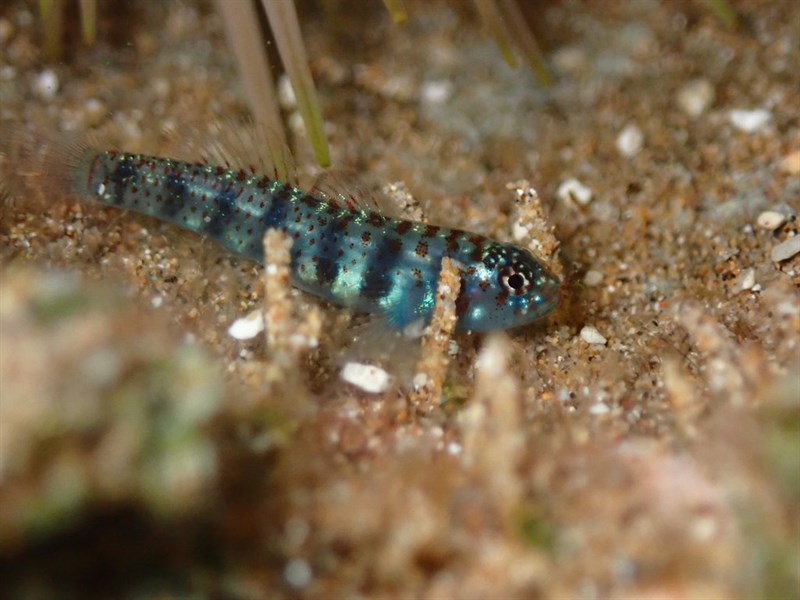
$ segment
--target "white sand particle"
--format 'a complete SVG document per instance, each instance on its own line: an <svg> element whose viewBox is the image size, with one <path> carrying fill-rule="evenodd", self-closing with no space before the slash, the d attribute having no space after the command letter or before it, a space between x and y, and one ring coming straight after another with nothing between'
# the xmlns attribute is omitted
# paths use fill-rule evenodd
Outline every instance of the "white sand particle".
<svg viewBox="0 0 800 600"><path fill-rule="evenodd" d="M644 140L644 136L641 130L634 124L629 124L622 130L617 138L616 143L617 150L624 156L629 157L633 157L641 150Z"/></svg>
<svg viewBox="0 0 800 600"><path fill-rule="evenodd" d="M602 282L604 277L602 273L598 271L594 270L588 270L583 279L583 283L590 287L596 286Z"/></svg>
<svg viewBox="0 0 800 600"><path fill-rule="evenodd" d="M232 337L239 340L247 340L255 337L264 331L265 326L262 309L260 308L251 312L247 315L236 320L228 327L228 334Z"/></svg>
<svg viewBox="0 0 800 600"><path fill-rule="evenodd" d="M580 336L586 343L596 345L605 345L607 342L607 338L602 335L596 327L589 325L585 325L580 332Z"/></svg>
<svg viewBox="0 0 800 600"><path fill-rule="evenodd" d="M44 100L52 100L55 96L58 90L59 82L57 74L53 71L49 69L45 69L35 79L33 87L36 94Z"/></svg>
<svg viewBox="0 0 800 600"><path fill-rule="evenodd" d="M348 362L342 370L340 375L343 380L369 393L380 393L386 390L389 382L389 374L378 366L371 365L354 362Z"/></svg>
<svg viewBox="0 0 800 600"><path fill-rule="evenodd" d="M778 211L768 210L759 214L756 222L759 227L766 230L773 231L782 225L786 220L786 216Z"/></svg>
<svg viewBox="0 0 800 600"><path fill-rule="evenodd" d="M559 199L566 202L570 201L585 206L593 199L593 191L588 187L578 180L574 178L569 178L561 183L558 188L556 193Z"/></svg>
<svg viewBox="0 0 800 600"><path fill-rule="evenodd" d="M753 268L749 268L742 271L740 278L740 287L742 291L751 290L755 285L755 272Z"/></svg>
<svg viewBox="0 0 800 600"><path fill-rule="evenodd" d="M800 253L800 235L797 235L790 238L772 248L770 257L773 262L780 262L788 259L799 253Z"/></svg>
<svg viewBox="0 0 800 600"><path fill-rule="evenodd" d="M679 90L676 99L678 105L684 113L693 118L697 117L704 113L714 99L714 89L711 83L704 79L696 79L688 82Z"/></svg>
<svg viewBox="0 0 800 600"><path fill-rule="evenodd" d="M751 110L741 109L734 109L729 112L729 119L732 125L738 129L747 133L754 133L760 130L771 120L772 116L771 112L765 109L755 109Z"/></svg>

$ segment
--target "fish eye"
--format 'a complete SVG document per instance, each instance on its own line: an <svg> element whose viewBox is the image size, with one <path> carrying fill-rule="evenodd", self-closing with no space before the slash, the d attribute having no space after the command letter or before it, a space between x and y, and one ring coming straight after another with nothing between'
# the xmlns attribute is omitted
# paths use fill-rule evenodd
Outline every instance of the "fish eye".
<svg viewBox="0 0 800 600"><path fill-rule="evenodd" d="M526 281L523 275L519 273L515 273L508 278L508 284L511 288L516 290L520 289L525 286Z"/></svg>
<svg viewBox="0 0 800 600"><path fill-rule="evenodd" d="M502 284L508 291L518 295L525 293L530 288L530 280L523 271L512 266L507 266L500 273L500 280Z"/></svg>

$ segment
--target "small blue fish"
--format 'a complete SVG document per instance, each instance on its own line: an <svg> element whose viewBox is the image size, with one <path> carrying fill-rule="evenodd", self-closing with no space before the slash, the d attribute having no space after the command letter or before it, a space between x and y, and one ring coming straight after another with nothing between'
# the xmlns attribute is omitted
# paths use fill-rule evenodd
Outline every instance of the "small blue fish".
<svg viewBox="0 0 800 600"><path fill-rule="evenodd" d="M50 153L67 162L66 191L113 206L146 214L212 238L225 247L252 260L263 262L262 236L269 227L285 231L293 240L291 263L292 284L302 290L353 310L383 315L392 327L399 329L430 322L442 258L448 256L462 264L460 292L456 302L458 331L489 331L520 326L547 315L559 304L560 284L556 276L525 249L467 232L392 217L343 201L335 195L309 193L270 176L205 164L69 145Z"/></svg>

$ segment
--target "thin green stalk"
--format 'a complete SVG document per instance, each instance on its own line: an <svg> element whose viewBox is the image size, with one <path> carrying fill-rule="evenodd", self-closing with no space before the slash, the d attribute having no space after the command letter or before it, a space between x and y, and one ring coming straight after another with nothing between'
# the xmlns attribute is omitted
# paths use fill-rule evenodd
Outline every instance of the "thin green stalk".
<svg viewBox="0 0 800 600"><path fill-rule="evenodd" d="M289 0L282 1L262 0L282 61L292 84L298 103L298 107L303 118L307 132L318 161L321 166L326 167L330 165L330 156L326 138L324 134L321 110L311 74L304 45L294 2Z"/></svg>
<svg viewBox="0 0 800 600"><path fill-rule="evenodd" d="M286 135L268 60L263 35L259 26L259 17L254 3L250 0L216 0L217 8L223 20L228 41L234 52L244 85L246 95L253 116L278 138L282 144L286 146Z"/></svg>

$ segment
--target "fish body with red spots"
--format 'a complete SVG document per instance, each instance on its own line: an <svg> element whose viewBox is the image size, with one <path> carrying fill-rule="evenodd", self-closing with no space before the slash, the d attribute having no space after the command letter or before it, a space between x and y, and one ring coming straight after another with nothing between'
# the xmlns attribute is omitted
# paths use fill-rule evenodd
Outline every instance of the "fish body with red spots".
<svg viewBox="0 0 800 600"><path fill-rule="evenodd" d="M447 256L461 263L461 289L456 303L459 331L482 331L512 328L540 318L556 307L560 295L558 279L528 251L475 234L391 217L320 194L307 193L298 187L253 172L137 154L82 148L71 157L65 184L72 193L163 220L212 238L227 248L254 261L263 261L262 238L269 228L284 230L292 239L292 284L307 292L356 311L381 314L392 327L402 329L428 323L433 314L436 287L443 257Z"/></svg>

